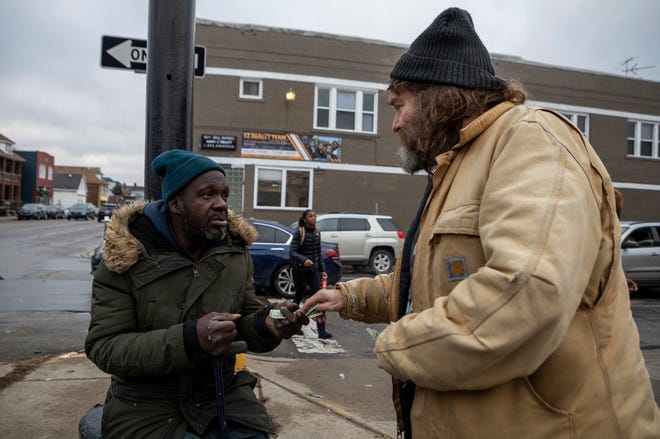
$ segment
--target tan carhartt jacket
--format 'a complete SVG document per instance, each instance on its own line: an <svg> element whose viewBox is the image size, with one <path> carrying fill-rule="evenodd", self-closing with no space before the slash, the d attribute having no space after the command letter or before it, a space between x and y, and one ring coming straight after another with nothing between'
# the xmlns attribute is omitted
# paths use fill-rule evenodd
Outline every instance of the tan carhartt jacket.
<svg viewBox="0 0 660 439"><path fill-rule="evenodd" d="M379 361L394 378L417 383L412 415L413 438L660 438L660 416L640 349L638 333L630 311L629 295L620 260L620 231L610 177L591 146L575 127L554 112L506 102L483 114L462 130L459 145L436 158L438 166L433 176L433 189L422 215L412 278L413 312L384 330L375 345ZM343 317L369 322L387 322L398 320L399 265L394 273L337 284L344 296Z"/></svg>

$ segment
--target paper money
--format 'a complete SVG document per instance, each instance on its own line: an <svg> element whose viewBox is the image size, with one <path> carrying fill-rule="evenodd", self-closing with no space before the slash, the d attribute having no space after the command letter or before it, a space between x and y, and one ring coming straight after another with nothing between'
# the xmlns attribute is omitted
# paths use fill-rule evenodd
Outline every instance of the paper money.
<svg viewBox="0 0 660 439"><path fill-rule="evenodd" d="M310 307L306 313L306 316L311 319L319 316L323 314L323 312L321 311L315 311L318 305L318 303Z"/></svg>
<svg viewBox="0 0 660 439"><path fill-rule="evenodd" d="M319 316L323 314L323 312L321 311L315 311L315 310L318 305L319 304L315 304L307 311L306 316L311 319ZM271 309L269 312L269 316L274 319L283 319L286 317L281 313L280 309Z"/></svg>
<svg viewBox="0 0 660 439"><path fill-rule="evenodd" d="M372 328L367 327L366 330L373 339L375 343L379 335L379 331L376 330Z"/></svg>

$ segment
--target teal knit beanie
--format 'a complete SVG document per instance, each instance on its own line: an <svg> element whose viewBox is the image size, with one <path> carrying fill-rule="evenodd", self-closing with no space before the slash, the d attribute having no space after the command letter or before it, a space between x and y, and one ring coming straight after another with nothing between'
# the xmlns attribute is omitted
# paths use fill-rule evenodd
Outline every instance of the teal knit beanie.
<svg viewBox="0 0 660 439"><path fill-rule="evenodd" d="M208 171L213 170L219 171L226 176L225 170L217 163L208 157L185 150L176 149L164 152L158 156L152 161L151 166L152 170L158 175L163 177L162 190L162 197L166 202L198 176Z"/></svg>
<svg viewBox="0 0 660 439"><path fill-rule="evenodd" d="M493 90L502 88L507 84L504 80L495 76L489 53L477 34L470 15L467 11L457 8L449 8L442 12L425 31L420 34L396 63L390 75L392 79L412 82L459 86L463 88Z"/></svg>

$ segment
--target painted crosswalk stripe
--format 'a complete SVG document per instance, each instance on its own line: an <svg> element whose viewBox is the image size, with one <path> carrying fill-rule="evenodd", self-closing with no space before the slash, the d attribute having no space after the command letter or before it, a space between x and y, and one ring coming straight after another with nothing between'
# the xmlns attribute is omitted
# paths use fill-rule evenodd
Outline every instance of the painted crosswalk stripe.
<svg viewBox="0 0 660 439"><path fill-rule="evenodd" d="M301 327L304 335L294 335L291 339L300 353L307 353L332 354L346 352L335 339L319 339L315 323L312 321L309 325Z"/></svg>

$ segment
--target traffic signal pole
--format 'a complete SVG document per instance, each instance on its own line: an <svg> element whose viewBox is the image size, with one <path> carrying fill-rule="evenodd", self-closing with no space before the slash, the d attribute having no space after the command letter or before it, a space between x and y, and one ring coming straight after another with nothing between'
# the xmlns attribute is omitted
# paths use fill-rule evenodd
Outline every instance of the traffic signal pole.
<svg viewBox="0 0 660 439"><path fill-rule="evenodd" d="M145 164L145 200L156 200L161 198L161 190L162 178L154 174L150 166L153 159L161 153L173 149L192 150L194 55L195 23L195 0L149 0L148 40L147 49L147 86Z"/></svg>

